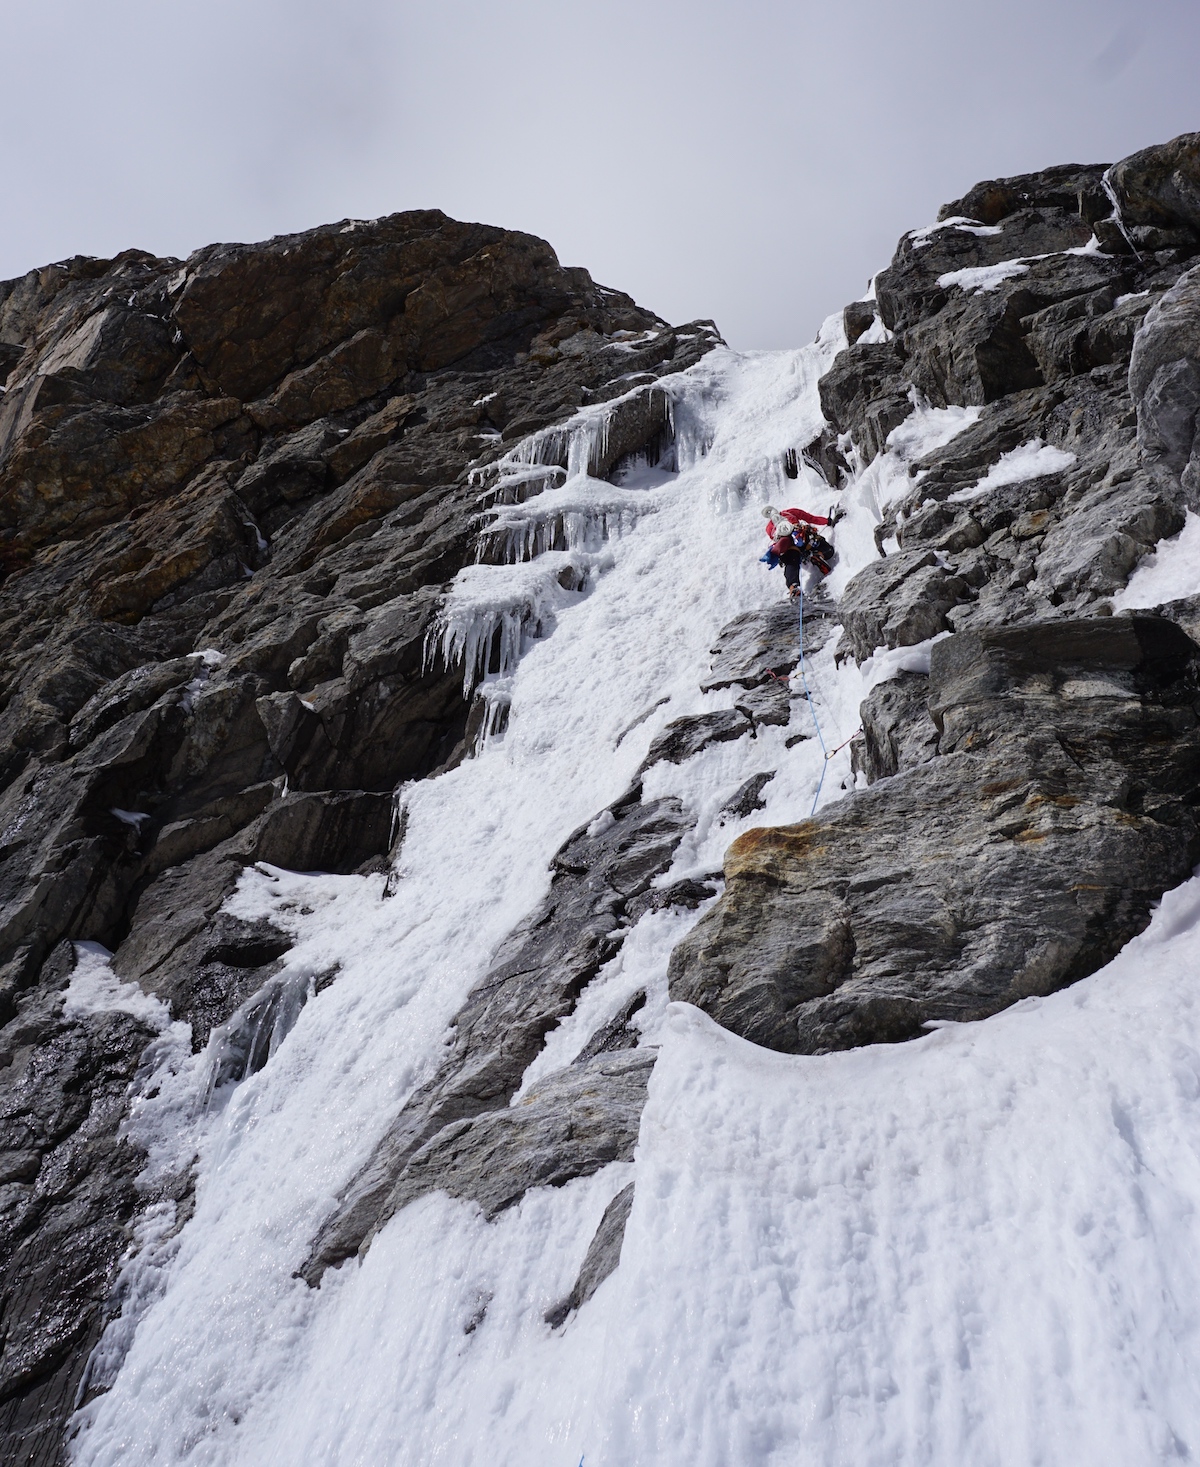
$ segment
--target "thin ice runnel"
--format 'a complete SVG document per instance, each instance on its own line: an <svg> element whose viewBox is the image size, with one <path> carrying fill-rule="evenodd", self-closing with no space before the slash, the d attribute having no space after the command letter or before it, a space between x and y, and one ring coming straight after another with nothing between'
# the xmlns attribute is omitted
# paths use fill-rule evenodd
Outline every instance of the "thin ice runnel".
<svg viewBox="0 0 1200 1467"><path fill-rule="evenodd" d="M480 748L491 739L503 733L507 727L512 695L512 677L497 675L486 677L476 690L476 698L482 705L482 718L476 738L476 750Z"/></svg>
<svg viewBox="0 0 1200 1467"><path fill-rule="evenodd" d="M671 389L673 384L661 382L667 401L668 426L674 445L676 468L680 473L687 472L709 454L713 443L712 415L699 414L687 399L678 400Z"/></svg>
<svg viewBox="0 0 1200 1467"><path fill-rule="evenodd" d="M313 991L313 978L307 971L285 971L273 976L223 1024L213 1031L209 1039L207 1060L208 1074L204 1105L210 1104L215 1092L225 1085L238 1082L262 1069L290 1033Z"/></svg>
<svg viewBox="0 0 1200 1467"><path fill-rule="evenodd" d="M1117 225L1123 237L1136 258L1141 262L1142 256L1130 237L1125 225L1119 200L1110 176L1114 165L1110 165L1103 173L1100 181L1106 195L1113 206L1113 213L1109 216Z"/></svg>

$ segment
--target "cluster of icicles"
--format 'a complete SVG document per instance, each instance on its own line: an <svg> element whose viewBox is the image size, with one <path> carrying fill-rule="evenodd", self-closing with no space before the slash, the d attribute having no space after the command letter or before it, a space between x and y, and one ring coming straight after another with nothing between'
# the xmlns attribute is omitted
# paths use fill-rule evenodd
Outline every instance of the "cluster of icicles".
<svg viewBox="0 0 1200 1467"><path fill-rule="evenodd" d="M475 563L460 572L425 645L425 668L462 666L464 695L475 698L475 747L503 731L507 723L512 671L530 644L552 632L559 612L582 596L609 564L608 541L629 532L641 516L656 509L655 498L627 465L613 477L636 481L628 484L593 477L592 471L607 458L609 425L622 398L580 412L569 422L531 434L498 460L473 472L472 481L482 488ZM672 440L676 431L674 403L667 390Z"/></svg>

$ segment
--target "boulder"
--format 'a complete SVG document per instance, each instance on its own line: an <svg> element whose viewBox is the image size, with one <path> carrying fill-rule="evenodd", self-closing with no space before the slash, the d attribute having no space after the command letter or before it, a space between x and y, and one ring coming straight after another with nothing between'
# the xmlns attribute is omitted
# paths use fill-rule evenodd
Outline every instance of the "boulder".
<svg viewBox="0 0 1200 1467"><path fill-rule="evenodd" d="M945 570L932 549L903 550L868 565L851 580L844 591L839 608L845 645L859 661L865 660L880 646L892 648L923 642L949 628L947 612L969 596L970 588L963 578Z"/></svg>
<svg viewBox="0 0 1200 1467"><path fill-rule="evenodd" d="M527 1190L540 1186L561 1186L577 1177L591 1175L607 1164L631 1160L655 1054L633 1050L598 1056L554 1074L536 1084L512 1105L446 1126L411 1157L385 1203L379 1224L416 1198L436 1190L475 1201L489 1220L521 1200Z"/></svg>
<svg viewBox="0 0 1200 1467"><path fill-rule="evenodd" d="M712 660L711 672L701 686L705 692L737 684L746 689L757 687L790 673L797 664L799 656L799 608L793 601L781 600L773 604L746 612L733 619L722 628L710 653ZM833 609L805 604L805 655L819 651L837 630L836 617Z"/></svg>
<svg viewBox="0 0 1200 1467"><path fill-rule="evenodd" d="M878 309L875 300L861 300L848 304L843 310L843 322L848 346L854 346L861 336L871 329L878 317Z"/></svg>
<svg viewBox="0 0 1200 1467"><path fill-rule="evenodd" d="M1127 226L1149 226L1184 227L1195 237L1200 235L1200 133L1184 133L1169 142L1139 151L1115 164L1110 171L1109 180L1120 208L1121 217Z"/></svg>

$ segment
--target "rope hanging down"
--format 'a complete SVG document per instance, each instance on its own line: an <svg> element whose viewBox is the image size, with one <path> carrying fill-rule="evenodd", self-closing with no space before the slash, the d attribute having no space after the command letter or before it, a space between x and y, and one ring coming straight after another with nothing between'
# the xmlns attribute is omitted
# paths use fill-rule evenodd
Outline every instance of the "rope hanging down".
<svg viewBox="0 0 1200 1467"><path fill-rule="evenodd" d="M799 590L799 633L800 669L805 696L813 716L814 724L824 757L821 774L815 794L810 817L815 813L828 763L862 731L861 725L848 737L831 750L827 750L807 680L804 658L803 627L803 591L801 586ZM773 670L769 670L768 675L777 682L786 683L787 679L779 677Z"/></svg>
<svg viewBox="0 0 1200 1467"><path fill-rule="evenodd" d="M798 581L799 599L799 666L805 695L812 713L814 724L823 754L821 773L814 796L810 817L815 814L825 775L831 756L827 750L811 693L807 681L804 654L804 601L803 586Z"/></svg>

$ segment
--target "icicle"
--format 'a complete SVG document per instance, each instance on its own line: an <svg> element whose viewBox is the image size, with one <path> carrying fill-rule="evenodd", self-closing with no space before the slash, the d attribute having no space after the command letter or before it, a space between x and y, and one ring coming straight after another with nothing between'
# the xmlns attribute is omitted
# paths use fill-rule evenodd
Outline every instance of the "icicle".
<svg viewBox="0 0 1200 1467"><path fill-rule="evenodd" d="M476 562L480 564L503 565L530 561L550 551L597 551L607 540L629 533L641 515L654 507L651 502L635 503L640 491L626 491L625 497L615 502L612 497L586 502L577 499L565 502L558 496L545 496L552 502L531 501L529 505L514 513L498 513L495 519L481 531L477 541Z"/></svg>
<svg viewBox="0 0 1200 1467"><path fill-rule="evenodd" d="M464 693L468 696L484 677L491 674L503 676L511 672L528 644L548 634L554 624L556 611L566 606L586 585L596 566L595 557L572 552L546 552L533 564L502 568L483 565L469 567L461 573L434 628L426 635L425 670L437 663L447 668L462 664Z"/></svg>
<svg viewBox="0 0 1200 1467"><path fill-rule="evenodd" d="M499 504L519 504L552 486L565 476L565 470L558 465L518 468L504 466L496 482L484 490L479 502L486 508ZM472 482L482 482L481 478Z"/></svg>

